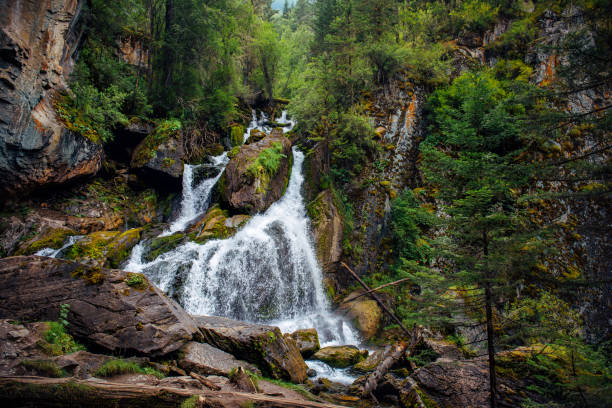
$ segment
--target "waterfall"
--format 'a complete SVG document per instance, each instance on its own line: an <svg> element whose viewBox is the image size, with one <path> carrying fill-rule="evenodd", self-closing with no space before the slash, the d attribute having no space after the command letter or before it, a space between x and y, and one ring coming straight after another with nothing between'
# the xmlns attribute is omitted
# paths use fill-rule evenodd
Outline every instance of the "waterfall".
<svg viewBox="0 0 612 408"><path fill-rule="evenodd" d="M183 230L195 219L204 213L208 208L211 194L214 187L221 176L229 160L225 151L222 155L211 157L211 163L196 165L184 165L183 179L182 183L183 187L180 216L159 236L167 236ZM200 183L194 183L194 171L206 171L210 174L212 171L213 177L204 178Z"/></svg>
<svg viewBox="0 0 612 408"><path fill-rule="evenodd" d="M277 325L285 332L301 328L316 327L323 345L340 344L358 344L359 340L350 324L329 311L330 307L322 286L322 273L317 261L310 233L310 225L301 191L304 180L302 169L304 154L293 148L294 162L288 187L283 197L263 213L255 216L232 237L224 240L211 240L201 245L194 242L184 244L148 263L141 263L142 246L138 245L125 269L144 273L165 292L177 298L186 310L193 314L224 316L246 321L261 322Z"/></svg>
<svg viewBox="0 0 612 408"><path fill-rule="evenodd" d="M39 256L44 256L52 258L56 258L61 255L64 250L72 246L76 242L84 236L77 235L75 236L69 236L63 244L59 249L48 248L44 248L33 254Z"/></svg>

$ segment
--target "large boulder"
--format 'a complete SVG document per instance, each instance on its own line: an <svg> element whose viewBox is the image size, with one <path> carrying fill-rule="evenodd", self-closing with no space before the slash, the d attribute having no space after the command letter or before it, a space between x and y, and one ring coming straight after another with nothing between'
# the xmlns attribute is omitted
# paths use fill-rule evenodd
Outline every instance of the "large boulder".
<svg viewBox="0 0 612 408"><path fill-rule="evenodd" d="M70 261L35 256L0 259L0 317L32 321L57 319L61 304L70 304L68 331L81 340L112 352L133 353L154 356L162 356L178 349L199 334L194 321L178 304L168 298L142 275L116 270L88 266Z"/></svg>
<svg viewBox="0 0 612 408"><path fill-rule="evenodd" d="M333 367L341 368L345 368L360 362L368 356L368 351L366 350L361 351L356 346L330 346L322 348L313 355L314 359L322 361Z"/></svg>
<svg viewBox="0 0 612 408"><path fill-rule="evenodd" d="M181 132L181 123L176 120L167 120L162 122L138 145L134 151L131 162L132 170L139 175L148 183L154 185L160 189L174 191L180 190L182 186L182 178L184 165L183 160L184 153Z"/></svg>
<svg viewBox="0 0 612 408"><path fill-rule="evenodd" d="M77 260L82 263L94 266L103 266L116 268L125 260L129 257L131 249L140 241L140 235L143 228L135 228L124 232L116 231L100 231L92 233L78 240L70 247L66 250L62 257L73 260Z"/></svg>
<svg viewBox="0 0 612 408"><path fill-rule="evenodd" d="M354 300L350 300L363 293L363 291L355 291L350 294L343 303L341 303L338 309L338 312L345 315L352 320L364 339L369 340L377 333L380 327L382 316L382 311L377 302L366 296L362 296Z"/></svg>
<svg viewBox="0 0 612 408"><path fill-rule="evenodd" d="M239 151L229 162L219 184L219 189L222 200L237 212L251 214L263 211L282 196L289 179L292 153L291 148L291 142L284 135L281 129L276 129L260 141L252 144L242 146Z"/></svg>
<svg viewBox="0 0 612 408"><path fill-rule="evenodd" d="M0 190L12 194L95 174L101 167L103 151L100 145L64 128L57 116L53 103L58 91L66 88L66 80L72 69L73 63L72 56L78 44L80 26L77 22L83 2L75 0L9 0L0 2L0 119Z"/></svg>
<svg viewBox="0 0 612 408"><path fill-rule="evenodd" d="M221 317L195 316L194 319L205 338L206 342L241 359L257 365L263 373L273 378L289 380L298 383L304 382L307 377L306 373L307 367L294 341L285 338L277 327L247 323Z"/></svg>
<svg viewBox="0 0 612 408"><path fill-rule="evenodd" d="M320 344L318 334L315 328L305 329L298 330L290 334L284 335L290 337L296 344L302 355L306 358L310 357L320 349Z"/></svg>
<svg viewBox="0 0 612 408"><path fill-rule="evenodd" d="M196 342L189 342L180 349L180 353L181 357L177 364L188 373L192 371L204 375L215 375L228 376L232 370L242 367L255 373L259 373L258 369L252 365L242 360L237 360L234 356L208 344Z"/></svg>

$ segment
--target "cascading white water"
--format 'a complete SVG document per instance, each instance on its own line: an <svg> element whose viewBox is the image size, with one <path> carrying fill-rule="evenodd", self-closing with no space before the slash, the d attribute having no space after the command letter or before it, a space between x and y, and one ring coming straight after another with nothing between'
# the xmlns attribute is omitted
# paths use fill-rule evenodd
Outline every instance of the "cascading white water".
<svg viewBox="0 0 612 408"><path fill-rule="evenodd" d="M35 255L42 256L50 257L51 258L55 258L59 255L66 249L71 246L80 239L84 237L78 235L76 236L69 236L63 244L59 249L48 248L44 248L35 253Z"/></svg>
<svg viewBox="0 0 612 408"><path fill-rule="evenodd" d="M183 230L197 217L205 212L208 208L211 194L214 187L221 176L229 160L226 151L222 155L211 157L211 164L191 165L185 164L183 175L183 189L180 216L159 236L167 236ZM212 177L205 178L199 183L194 183L194 172L199 169L206 170L212 170L217 174Z"/></svg>
<svg viewBox="0 0 612 408"><path fill-rule="evenodd" d="M273 323L286 332L301 328L316 327L323 345L340 344L358 344L358 339L350 324L329 311L329 305L322 287L322 278L309 233L309 223L301 191L304 179L302 172L304 154L294 149L294 162L289 184L284 196L264 213L255 216L231 238L224 240L214 240L201 245L189 242L171 251L161 255L150 263L141 263L142 247L133 252L131 260L125 269L145 273L165 292L176 297L190 313L197 314L226 316L242 320Z"/></svg>

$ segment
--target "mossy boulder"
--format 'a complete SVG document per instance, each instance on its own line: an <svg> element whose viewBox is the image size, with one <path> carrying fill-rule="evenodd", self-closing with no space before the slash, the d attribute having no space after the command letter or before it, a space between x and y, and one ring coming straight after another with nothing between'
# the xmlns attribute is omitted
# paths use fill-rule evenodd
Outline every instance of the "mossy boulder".
<svg viewBox="0 0 612 408"><path fill-rule="evenodd" d="M122 233L118 231L101 231L92 233L79 240L71 247L67 250L66 259L76 260L90 265L111 267L116 268L123 261L128 258L131 250L140 240L142 228L134 228L126 231Z"/></svg>
<svg viewBox="0 0 612 408"><path fill-rule="evenodd" d="M266 137L266 133L258 129L254 128L253 130L252 128L249 134L249 137L245 143L246 144L251 144L259 142L261 140Z"/></svg>
<svg viewBox="0 0 612 408"><path fill-rule="evenodd" d="M121 263L128 258L133 247L140 241L142 228L133 228L122 233L112 240L107 247L107 253L105 266L113 268L118 268Z"/></svg>
<svg viewBox="0 0 612 408"><path fill-rule="evenodd" d="M66 254L66 258L72 260L77 260L84 263L101 266L104 264L110 242L121 234L119 231L99 231L90 234L84 237L75 243Z"/></svg>
<svg viewBox="0 0 612 408"><path fill-rule="evenodd" d="M33 239L27 242L18 249L15 255L31 255L45 248L58 249L62 247L66 239L70 236L77 235L76 231L69 228L62 227L49 229L44 232Z"/></svg>
<svg viewBox="0 0 612 408"><path fill-rule="evenodd" d="M207 145L205 149L205 153L210 156L217 156L221 155L224 151L224 146L219 143L214 143Z"/></svg>
<svg viewBox="0 0 612 408"><path fill-rule="evenodd" d="M132 170L149 183L165 190L180 190L184 163L182 159L184 155L180 121L174 119L160 122L154 131L145 138L136 148L132 156L131 165Z"/></svg>
<svg viewBox="0 0 612 408"><path fill-rule="evenodd" d="M364 292L362 291L355 291L349 295L343 303L339 306L338 311L352 320L364 339L368 340L375 336L381 326L382 316L382 311L377 302L371 299L366 296L362 296L355 300L350 300Z"/></svg>
<svg viewBox="0 0 612 408"><path fill-rule="evenodd" d="M196 223L189 228L188 233L191 240L201 244L211 239L225 239L233 236L240 227L250 219L250 216L241 214L230 217L228 211L221 209L217 204L208 210L206 214L199 219Z"/></svg>
<svg viewBox="0 0 612 408"><path fill-rule="evenodd" d="M356 364L365 359L368 355L368 350L360 350L354 346L331 346L322 348L313 355L314 359L322 361L333 367L340 368L345 368Z"/></svg>
<svg viewBox="0 0 612 408"><path fill-rule="evenodd" d="M265 375L273 378L286 380L298 383L304 382L307 378L307 367L294 341L290 338L285 338L277 327L242 322L220 317L206 316L194 316L197 325L203 334L206 342L224 351L258 366Z"/></svg>
<svg viewBox="0 0 612 408"><path fill-rule="evenodd" d="M154 238L150 243L146 252L143 256L143 258L147 263L152 261L162 254L170 251L186 242L187 238L184 233L175 233L175 234L168 236Z"/></svg>
<svg viewBox="0 0 612 408"><path fill-rule="evenodd" d="M316 329L312 328L310 329L304 329L298 330L290 334L284 335L291 338L295 342L303 357L307 358L311 356L320 349L319 337Z"/></svg>
<svg viewBox="0 0 612 408"><path fill-rule="evenodd" d="M279 199L282 195L289 179L292 154L290 141L283 135L282 130L275 130L258 142L243 146L237 154L230 160L220 183L219 192L224 203L238 213L254 214L263 211Z"/></svg>
<svg viewBox="0 0 612 408"><path fill-rule="evenodd" d="M383 350L384 349L374 351L373 353L369 354L367 358L353 366L353 370L364 373L370 372L375 370L378 365L384 360L385 354L388 348L392 347L387 345L387 348Z"/></svg>

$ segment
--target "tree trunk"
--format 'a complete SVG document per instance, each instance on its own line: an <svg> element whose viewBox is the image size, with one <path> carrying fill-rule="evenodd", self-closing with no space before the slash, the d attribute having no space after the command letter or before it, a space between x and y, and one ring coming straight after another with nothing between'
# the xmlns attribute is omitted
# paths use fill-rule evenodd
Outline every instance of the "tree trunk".
<svg viewBox="0 0 612 408"><path fill-rule="evenodd" d="M491 274L487 265L485 263L485 306L487 326L487 348L488 352L490 396L490 404L491 408L497 408L496 393L495 355L494 332L492 317L492 309L491 278ZM485 257L485 261L488 256L488 239L487 232L483 230L483 250Z"/></svg>
<svg viewBox="0 0 612 408"><path fill-rule="evenodd" d="M392 347L387 355L377 367L375 371L367 376L361 394L362 398L368 398L373 391L377 388L378 384L389 370L402 356L405 352L408 346L408 343L401 343Z"/></svg>

